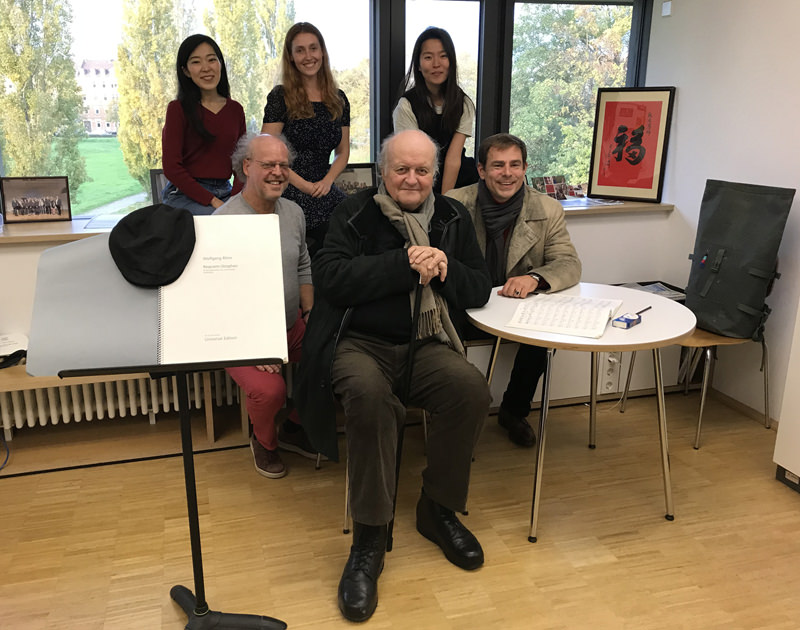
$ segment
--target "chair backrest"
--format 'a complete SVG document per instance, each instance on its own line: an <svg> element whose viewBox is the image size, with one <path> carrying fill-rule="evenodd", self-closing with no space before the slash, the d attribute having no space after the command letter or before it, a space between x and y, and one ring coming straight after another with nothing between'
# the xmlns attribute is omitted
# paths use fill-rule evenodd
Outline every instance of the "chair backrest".
<svg viewBox="0 0 800 630"><path fill-rule="evenodd" d="M152 201L154 205L162 202L162 192L167 183L167 179L162 169L149 169L150 177Z"/></svg>
<svg viewBox="0 0 800 630"><path fill-rule="evenodd" d="M762 339L764 324L770 310L764 301L772 282L777 276L777 255L795 190L775 187L707 180L701 207L694 250L690 257L692 264L686 295L686 306L695 313L699 328L730 337Z"/></svg>

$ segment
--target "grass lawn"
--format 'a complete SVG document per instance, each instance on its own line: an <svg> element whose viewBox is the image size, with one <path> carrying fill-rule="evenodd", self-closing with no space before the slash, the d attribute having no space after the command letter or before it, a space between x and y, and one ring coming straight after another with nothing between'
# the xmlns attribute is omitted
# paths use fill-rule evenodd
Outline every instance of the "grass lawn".
<svg viewBox="0 0 800 630"><path fill-rule="evenodd" d="M129 173L125 165L117 138L89 138L80 142L79 151L86 161L87 172L90 180L81 185L77 193L77 203L73 197L72 212L73 216L86 213L98 207L143 191L142 186Z"/></svg>

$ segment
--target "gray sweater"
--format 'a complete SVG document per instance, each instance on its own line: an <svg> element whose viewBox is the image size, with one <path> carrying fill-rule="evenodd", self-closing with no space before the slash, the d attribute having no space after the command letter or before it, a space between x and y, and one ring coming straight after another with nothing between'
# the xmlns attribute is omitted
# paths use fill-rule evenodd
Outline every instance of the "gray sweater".
<svg viewBox="0 0 800 630"><path fill-rule="evenodd" d="M305 218L301 208L294 202L280 197L276 202L275 213L279 218L281 248L283 272L284 301L287 331L296 322L299 305L299 285L304 284L312 284L311 263L306 244L305 233ZM215 215L234 214L258 214L239 193L214 212Z"/></svg>

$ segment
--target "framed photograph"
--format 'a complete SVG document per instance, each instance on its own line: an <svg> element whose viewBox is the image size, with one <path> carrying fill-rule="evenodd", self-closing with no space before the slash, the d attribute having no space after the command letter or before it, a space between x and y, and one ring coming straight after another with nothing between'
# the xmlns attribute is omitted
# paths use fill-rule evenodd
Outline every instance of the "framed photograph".
<svg viewBox="0 0 800 630"><path fill-rule="evenodd" d="M598 91L588 190L588 197L623 200L661 202L664 172L675 91L675 87L651 87L647 88L600 88Z"/></svg>
<svg viewBox="0 0 800 630"><path fill-rule="evenodd" d="M377 171L375 163L357 163L353 164L349 164L336 179L334 183L339 188L345 193L350 195L367 188L373 187L377 185Z"/></svg>
<svg viewBox="0 0 800 630"><path fill-rule="evenodd" d="M9 178L0 178L0 192L4 222L8 224L17 223L53 221L71 221L71 210L67 177L11 177Z"/></svg>

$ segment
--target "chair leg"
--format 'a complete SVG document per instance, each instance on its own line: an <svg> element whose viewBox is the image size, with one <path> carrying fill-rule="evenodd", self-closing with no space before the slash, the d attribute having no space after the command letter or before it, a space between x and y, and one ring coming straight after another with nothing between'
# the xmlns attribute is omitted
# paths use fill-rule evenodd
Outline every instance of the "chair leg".
<svg viewBox="0 0 800 630"><path fill-rule="evenodd" d="M769 394L768 349L765 339L763 337L761 341L762 351L762 362L761 369L763 373L764 387L764 422L765 428L769 429L771 426L771 421L769 407Z"/></svg>
<svg viewBox="0 0 800 630"><path fill-rule="evenodd" d="M631 359L627 375L626 382L621 401L620 408L620 413L624 413L628 395L634 367L636 355L636 351L632 351L631 355Z"/></svg>
<svg viewBox="0 0 800 630"><path fill-rule="evenodd" d="M343 534L350 534L350 523L351 519L349 501L349 473L348 462L345 460L345 505L344 509Z"/></svg>
<svg viewBox="0 0 800 630"><path fill-rule="evenodd" d="M682 347L681 352L681 358L677 378L677 384L683 383L685 385L684 394L688 394L688 388L686 384L689 378L688 373L691 362L694 355L694 349L689 347Z"/></svg>
<svg viewBox="0 0 800 630"><path fill-rule="evenodd" d="M427 410L423 409L422 412L422 419L423 433L424 443L423 454L427 455L428 431L428 414Z"/></svg>
<svg viewBox="0 0 800 630"><path fill-rule="evenodd" d="M704 349L700 348L693 348L691 351L689 361L689 367L684 380L684 395L688 395L690 385L692 378L696 371L700 360L704 354Z"/></svg>
<svg viewBox="0 0 800 630"><path fill-rule="evenodd" d="M694 448L699 450L702 421L707 392L710 382L713 377L713 363L716 358L716 347L712 346L703 349L705 356L705 362L702 387L700 410L697 424Z"/></svg>

